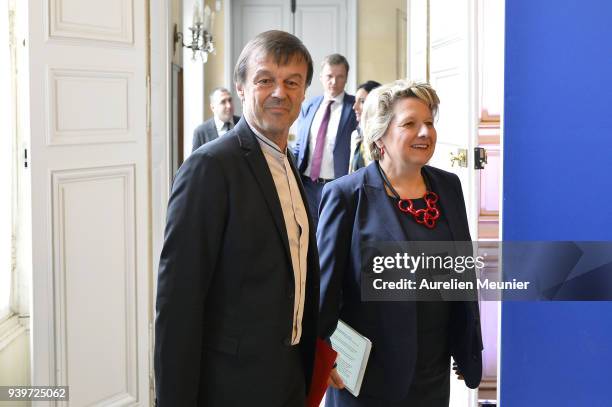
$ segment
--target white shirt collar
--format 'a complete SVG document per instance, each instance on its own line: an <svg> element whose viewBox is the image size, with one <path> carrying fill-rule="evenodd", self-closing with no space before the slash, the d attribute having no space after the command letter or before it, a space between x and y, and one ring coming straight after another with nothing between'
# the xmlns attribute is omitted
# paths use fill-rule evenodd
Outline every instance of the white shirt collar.
<svg viewBox="0 0 612 407"><path fill-rule="evenodd" d="M215 116L213 116L215 124L217 131L218 131L222 130L224 125L225 125L225 122L222 121ZM230 128L231 130L233 119L233 117L230 121Z"/></svg>
<svg viewBox="0 0 612 407"><path fill-rule="evenodd" d="M345 93L344 91L342 92L336 96L330 99L331 98L324 97L324 102L326 101L333 100L335 104L336 103L342 103L345 95Z"/></svg>
<svg viewBox="0 0 612 407"><path fill-rule="evenodd" d="M286 155L286 148L284 153L281 149L271 140L264 136L253 126L249 122L245 117L246 123L256 136L257 139L261 147L278 158L284 158Z"/></svg>

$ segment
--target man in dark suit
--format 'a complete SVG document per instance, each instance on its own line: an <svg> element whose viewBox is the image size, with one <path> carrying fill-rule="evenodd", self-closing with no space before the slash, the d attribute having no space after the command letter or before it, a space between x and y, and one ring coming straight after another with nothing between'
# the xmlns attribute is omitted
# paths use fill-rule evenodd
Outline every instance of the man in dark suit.
<svg viewBox="0 0 612 407"><path fill-rule="evenodd" d="M213 117L197 127L194 131L192 152L202 145L223 135L233 128L240 118L234 115L233 101L231 93L226 88L218 87L213 90L210 94L210 108L213 113Z"/></svg>
<svg viewBox="0 0 612 407"><path fill-rule="evenodd" d="M228 134L205 145L190 156L178 171L169 202L165 240L160 261L157 298L155 357L156 395L158 407L221 406L303 406L312 375L318 316L319 270L314 226L308 215L305 195L297 170L287 149L288 130L297 116L313 71L311 57L302 42L292 35L281 31L268 31L258 35L245 46L233 71L237 92L242 101L244 116Z"/></svg>
<svg viewBox="0 0 612 407"><path fill-rule="evenodd" d="M295 150L298 165L309 201L309 206L316 225L318 218L318 208L321 197L321 192L324 184L334 179L347 174L349 166L351 133L357 126L356 116L352 108L355 101L354 96L346 94L344 89L346 84L349 69L349 65L345 57L339 54L333 54L324 58L320 78L324 91L324 95L312 98L303 104L299 118L297 140Z"/></svg>

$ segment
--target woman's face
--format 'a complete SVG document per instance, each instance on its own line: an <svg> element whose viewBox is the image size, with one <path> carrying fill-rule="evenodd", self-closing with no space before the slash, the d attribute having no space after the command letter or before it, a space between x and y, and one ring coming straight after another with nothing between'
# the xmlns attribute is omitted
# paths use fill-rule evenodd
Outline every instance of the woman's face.
<svg viewBox="0 0 612 407"><path fill-rule="evenodd" d="M363 105L367 96L369 92L362 88L358 89L355 95L355 102L353 106L353 109L355 113L357 121L360 122L363 108Z"/></svg>
<svg viewBox="0 0 612 407"><path fill-rule="evenodd" d="M422 167L430 160L434 152L437 138L437 134L434 124L432 113L426 103L415 97L408 97L396 101L393 109L394 113L393 117L386 132L377 143L379 147L384 146L385 151L383 159L389 159L398 164Z"/></svg>

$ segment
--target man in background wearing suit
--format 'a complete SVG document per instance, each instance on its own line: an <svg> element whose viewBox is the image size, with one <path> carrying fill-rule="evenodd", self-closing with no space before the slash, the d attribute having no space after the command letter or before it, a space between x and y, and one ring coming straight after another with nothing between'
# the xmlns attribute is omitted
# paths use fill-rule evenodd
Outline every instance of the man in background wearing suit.
<svg viewBox="0 0 612 407"><path fill-rule="evenodd" d="M194 151L202 145L223 135L235 126L235 124L239 121L239 117L233 115L234 111L233 104L232 95L226 88L218 87L211 92L209 97L210 101L210 107L213 113L213 118L206 121L194 130L193 143L192 151Z"/></svg>
<svg viewBox="0 0 612 407"><path fill-rule="evenodd" d="M318 208L324 184L334 179L347 174L349 166L351 133L357 126L356 116L352 108L355 101L354 96L346 94L344 89L346 84L349 68L349 64L345 57L339 54L333 54L324 58L321 68L320 79L324 89L324 95L312 98L304 103L300 113L295 151L297 162L308 198L311 212L316 224L318 220Z"/></svg>
<svg viewBox="0 0 612 407"><path fill-rule="evenodd" d="M313 72L311 56L301 41L287 32L268 31L258 35L247 44L238 59L234 73L237 92L242 102L244 117L227 134L203 146L190 155L176 175L168 207L165 240L160 260L156 309L155 368L157 407L304 406L312 375L318 316L319 268L314 226L308 214L305 193L287 146L289 128L297 117Z"/></svg>

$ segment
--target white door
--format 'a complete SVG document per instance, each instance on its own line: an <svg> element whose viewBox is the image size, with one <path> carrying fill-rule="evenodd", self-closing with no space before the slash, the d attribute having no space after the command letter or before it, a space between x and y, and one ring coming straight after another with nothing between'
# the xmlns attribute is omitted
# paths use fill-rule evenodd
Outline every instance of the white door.
<svg viewBox="0 0 612 407"><path fill-rule="evenodd" d="M314 67L313 81L306 94L306 98L323 94L323 89L319 79L321 62L325 56L334 53L339 53L346 57L349 62L350 67L346 90L354 90L356 74L355 39L355 3L348 0L328 0L324 2L317 0L298 0L296 8L294 34L301 39L311 54Z"/></svg>
<svg viewBox="0 0 612 407"><path fill-rule="evenodd" d="M295 13L291 9L291 2L284 0L232 0L232 65L235 64L242 49L246 43L256 35L264 31L274 29L283 30L292 33L301 39L312 55L314 66L314 71L312 84L306 93L306 98L322 94L322 85L318 79L320 70L320 63L325 56L334 53L339 53L345 56L353 68L349 73L349 86L354 86L355 78L355 12L356 5L354 0L328 0L324 2L317 0L300 0L296 2ZM240 106L235 106L238 111ZM229 69L233 69L233 65Z"/></svg>
<svg viewBox="0 0 612 407"><path fill-rule="evenodd" d="M149 406L149 323L148 308L150 292L149 194L148 179L147 89L146 0L29 0L29 88L30 106L33 264L32 333L33 385L70 385L70 406L134 405Z"/></svg>
<svg viewBox="0 0 612 407"><path fill-rule="evenodd" d="M477 170L474 169L473 151L477 144L478 114L478 102L477 93L478 83L476 58L477 38L476 2L472 0L408 0L409 20L408 78L415 80L428 80L436 90L441 100L438 119L436 125L438 136L436 151L430 163L434 166L457 174L461 181L466 201L471 237L477 239L478 211ZM461 150L465 153L467 160L466 166L460 166L459 161L451 162L451 153L457 156Z"/></svg>
<svg viewBox="0 0 612 407"><path fill-rule="evenodd" d="M466 202L471 236L475 241L478 236L478 186L476 182L478 173L474 168L473 150L477 143L477 129L478 121L476 60L477 38L476 2L472 0L408 0L409 25L408 30L409 43L408 56L408 79L419 80L428 80L436 90L441 100L438 119L436 125L438 136L436 151L430 162L431 165L457 174L461 181ZM451 407L477 406L477 391L468 389L463 382L456 379L455 375L451 373ZM467 158L466 166L459 166L456 160L454 167L451 161L451 153L457 156L462 150Z"/></svg>

